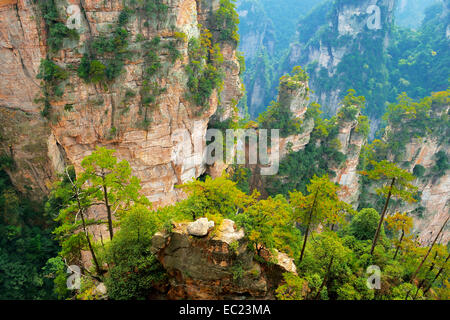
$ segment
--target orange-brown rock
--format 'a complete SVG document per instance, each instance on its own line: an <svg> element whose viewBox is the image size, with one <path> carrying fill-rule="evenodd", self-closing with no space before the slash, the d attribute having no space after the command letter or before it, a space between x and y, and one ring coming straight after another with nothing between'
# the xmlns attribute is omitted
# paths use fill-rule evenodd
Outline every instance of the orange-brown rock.
<svg viewBox="0 0 450 320"><path fill-rule="evenodd" d="M167 19L149 27L143 27L143 22L133 16L127 27L130 34L130 49L137 58L126 61L123 73L109 86L86 84L73 71L65 82L65 92L61 98L50 101L52 106L50 122L40 115L42 106L34 100L41 95L40 81L36 79L41 59L45 58L47 52L45 28L38 7L30 1L21 0L0 7L0 59L2 66L0 73L1 148L16 161L16 169L9 172L15 185L23 191L31 189L30 194L40 198L48 192L51 183L56 177L56 173L68 164L73 164L79 172L81 160L99 146L116 149L118 158L129 160L134 174L141 178L144 194L157 205L170 204L185 196L173 187L201 175L206 169L202 148L205 144L205 135L209 119L216 113L223 119L232 115L234 106L242 94L239 76L239 64L236 59L235 46L229 43L222 43L225 75L224 88L219 97L217 91L211 96L209 107L203 110L186 100L187 78L185 67L188 62L187 41L177 45L182 57L172 65L166 52L161 51L160 56L164 69L158 80L160 86L167 90L158 97L157 107L146 112L150 123L144 126L139 94L125 101L125 93L130 90L138 94L142 86L143 59L139 57L140 47L134 40L138 33L149 39L159 36L163 44L174 39L174 29L184 33L188 38L200 36L199 24L206 25L214 10L218 9L219 1L174 0L165 2L169 7ZM82 6L80 41L64 41L64 49L52 60L61 66L78 65L85 49L84 42L94 36L110 34L123 7L123 1L84 0L76 1L58 2L58 10L61 17L65 17L68 6L72 4ZM71 105L71 111L67 111L66 105Z"/></svg>
<svg viewBox="0 0 450 320"><path fill-rule="evenodd" d="M173 230L169 233L157 233L153 239L152 251L156 253L159 260L168 273L170 288L168 292L168 299L268 299L273 298L274 291L281 281L283 272L296 272L293 260L283 253L277 252L278 263L272 264L261 264L254 259L254 253L248 250L247 244L244 238L244 231L236 228L231 220L224 220L221 225L202 238L190 235L188 231L188 223L181 223L175 224ZM269 252L266 260L273 260Z"/></svg>

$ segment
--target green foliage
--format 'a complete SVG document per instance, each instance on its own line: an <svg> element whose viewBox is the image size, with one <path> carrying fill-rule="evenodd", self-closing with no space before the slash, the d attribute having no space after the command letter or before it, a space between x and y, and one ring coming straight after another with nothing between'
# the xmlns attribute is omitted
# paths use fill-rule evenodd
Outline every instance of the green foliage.
<svg viewBox="0 0 450 320"><path fill-rule="evenodd" d="M220 6L218 10L214 13L215 27L219 29L220 33L219 40L226 41L233 41L237 44L239 41L238 27L239 23L239 17L236 10L235 0L220 0Z"/></svg>
<svg viewBox="0 0 450 320"><path fill-rule="evenodd" d="M353 212L351 206L339 200L337 193L339 189L337 185L330 181L328 176L325 175L321 177L314 176L311 180L307 187L308 195L303 195L303 193L295 191L290 193L291 203L295 210L296 221L301 224L310 228L316 228L319 224L332 226L338 224L344 224L346 221L346 214L352 214Z"/></svg>
<svg viewBox="0 0 450 320"><path fill-rule="evenodd" d="M450 44L447 37L447 30L448 22L444 13L445 9L443 3L437 3L427 8L425 16L420 27L416 30L401 28L395 28L392 37L388 51L390 77L390 81L392 85L390 100L394 100L397 95L405 92L411 97L415 99L420 99L428 95L432 92L441 91L447 89L450 70L450 57L447 53L450 49Z"/></svg>
<svg viewBox="0 0 450 320"><path fill-rule="evenodd" d="M224 218L235 220L238 226L244 228L248 249L256 251L258 261L271 264L276 261L275 249L288 254L295 259L298 275L284 274L284 281L276 291L277 297L283 299L396 299L412 288L417 291L413 297L421 299L435 295L446 296L445 281L439 278L439 270L446 267L444 262L447 252L444 246L436 246L421 272L417 275L422 284L410 286L410 277L427 248L421 248L412 239L398 240L398 231L409 233L412 226L411 219L400 214L387 218L388 225L394 238L383 237L382 246L377 246L373 256L369 255L371 234L373 234L379 215L372 209L364 209L355 216L348 227L349 214L353 213L351 206L339 200L337 196L338 186L329 181L328 177L314 177L307 187L307 195L297 192L291 193L289 201L282 195L260 201L258 192L249 195L239 190L236 183L224 177L213 179L206 177L204 181L193 181L179 187L188 195L187 199L170 206L150 212L147 201L141 201L138 194L139 188L127 163L118 161L113 155L114 151L100 148L81 162L84 170L76 180L71 169L50 195L46 213L59 215L58 219L64 223L58 229L59 235L65 235L60 255L69 261L80 258L80 250L88 250L90 237L88 232L71 232L84 227L84 223L74 219L93 203L104 203L105 197L101 191L106 184L108 197L114 203L122 203L120 207L110 206L118 213L115 224L120 225L120 229L111 240L94 246L100 265L108 267L108 272L98 274L106 285L110 299L144 299L151 296L155 286L166 280L165 272L150 250L153 235L158 231L170 231L174 222L190 221L203 217L214 220L217 227ZM55 278L56 292L60 297L65 297L63 266L61 259L56 258L48 261L45 272ZM365 270L371 264L377 264L383 271L382 291L375 296L373 291L367 289ZM235 281L241 281L245 272L238 259L229 267ZM78 298L96 298L90 290L94 284L92 279L88 279ZM295 222L301 223L306 235L310 234L312 239L301 241L302 235ZM229 248L235 252L240 245L236 241ZM373 174L378 177L378 167L374 164ZM389 175L395 170L389 167L384 174ZM305 254L302 260L301 244L305 246ZM104 222L86 220L87 224ZM319 225L323 226L320 232L315 228ZM427 290L429 284L434 290ZM441 287L442 291L433 291Z"/></svg>
<svg viewBox="0 0 450 320"><path fill-rule="evenodd" d="M94 203L102 203L106 208L109 214L116 214L120 216L134 204L139 203L145 205L150 205L148 199L140 194L140 180L131 174L131 165L125 160L120 161L113 155L116 151L98 147L91 155L84 158L81 164L83 171L77 180L85 188L88 195L88 200Z"/></svg>
<svg viewBox="0 0 450 320"><path fill-rule="evenodd" d="M414 176L418 177L419 178L423 177L423 174L424 176L426 169L421 165L420 164L416 165L413 169L413 172Z"/></svg>
<svg viewBox="0 0 450 320"><path fill-rule="evenodd" d="M238 212L250 205L254 200L256 194L249 196L236 187L236 182L229 180L224 177L213 179L206 177L205 181L193 181L178 187L191 196L187 200L180 202L179 209L183 215L190 215L193 220L209 215L221 215L224 217L233 217Z"/></svg>
<svg viewBox="0 0 450 320"><path fill-rule="evenodd" d="M365 107L365 97L363 96L356 97L355 95L356 91L352 89L348 90L348 95L344 97L341 103L341 106L338 112L338 119L344 121L355 121Z"/></svg>
<svg viewBox="0 0 450 320"><path fill-rule="evenodd" d="M68 73L61 67L56 64L52 61L47 59L43 59L41 62L38 75L36 77L45 81L49 83L57 83L68 78Z"/></svg>
<svg viewBox="0 0 450 320"><path fill-rule="evenodd" d="M265 200L261 200L254 204L248 207L245 211L234 218L239 225L244 227L251 247L256 249L258 255L263 248L271 250L276 249L286 253L293 257L297 257L300 251L299 247L301 234L299 230L295 228L293 211L288 202L283 196L279 195L274 198L269 198Z"/></svg>
<svg viewBox="0 0 450 320"><path fill-rule="evenodd" d="M308 283L307 281L292 273L284 273L283 276L284 280L283 284L279 286L276 290L276 295L277 299L282 300L304 300L307 294L308 287Z"/></svg>
<svg viewBox="0 0 450 320"><path fill-rule="evenodd" d="M58 12L55 0L49 0L47 1L39 1L39 6L40 10L45 22L47 31L47 44L50 49L51 53L55 54L63 47L63 43L64 39L70 39L77 40L79 39L79 35L77 31L73 29L70 29L62 22Z"/></svg>
<svg viewBox="0 0 450 320"><path fill-rule="evenodd" d="M294 90L305 86L305 85L309 79L309 78L308 74L299 66L295 66L292 71L291 74L287 74L281 77L280 80L280 86L290 89L290 90Z"/></svg>
<svg viewBox="0 0 450 320"><path fill-rule="evenodd" d="M239 189L247 194L251 194L250 185L250 181L252 173L250 169L240 165L234 165L233 168L233 173L231 177L231 180L237 183L236 185Z"/></svg>
<svg viewBox="0 0 450 320"><path fill-rule="evenodd" d="M44 214L42 204L32 202L14 189L6 173L0 169L0 210L1 214L0 221L0 300L9 299L56 299L53 289L53 282L49 273L44 268L48 259L56 254L58 248L51 235L52 222L49 216Z"/></svg>
<svg viewBox="0 0 450 320"><path fill-rule="evenodd" d="M87 53L84 54L77 71L79 77L89 83L104 83L111 82L117 78L122 73L125 60L130 59L130 52L128 46L129 33L125 27L128 22L131 11L126 7L120 14L118 18L117 25L113 33L107 37L105 36L99 36L87 43Z"/></svg>
<svg viewBox="0 0 450 320"><path fill-rule="evenodd" d="M281 137L285 137L294 134L298 134L302 132L302 126L303 122L299 119L295 118L289 107L284 105L285 101L281 101L276 102L272 101L265 112L261 113L258 118L259 127L265 129L279 129ZM280 78L280 90L293 90L301 88L305 88L305 99L307 99L308 90L306 83L308 79L308 75L299 66L293 68L291 74L287 74Z"/></svg>
<svg viewBox="0 0 450 320"><path fill-rule="evenodd" d="M223 62L223 57L217 44L213 46L211 41L212 35L209 30L204 29L199 39L193 38L189 40L188 52L189 54L189 63L185 69L188 76L188 81L187 85L189 89L187 96L188 100L189 100L196 105L206 108L209 103L209 99L215 89L219 89L222 85L223 81L223 75L220 69Z"/></svg>
<svg viewBox="0 0 450 320"><path fill-rule="evenodd" d="M46 59L42 59L39 69L39 72L36 77L38 79L42 79L41 87L44 96L43 100L44 104L44 108L41 112L42 116L47 117L49 116L51 108L50 99L56 97L61 97L64 93L64 88L62 88L62 82L67 79L69 75L68 71L54 63L52 60Z"/></svg>
<svg viewBox="0 0 450 320"><path fill-rule="evenodd" d="M108 295L111 299L118 300L125 300L144 299L148 297L152 290L154 284L165 280L165 274L164 270L155 257L150 251L152 235L158 230L151 212L144 207L139 206L134 208L121 219L121 228L112 241L109 243L105 253L108 264L112 266L109 270L109 274L105 281L108 291Z"/></svg>
<svg viewBox="0 0 450 320"><path fill-rule="evenodd" d="M435 158L436 162L434 167L432 169L433 173L438 176L443 176L450 167L447 154L444 150L440 150L439 152L435 154Z"/></svg>
<svg viewBox="0 0 450 320"><path fill-rule="evenodd" d="M350 234L359 240L373 240L380 218L380 214L374 209L370 208L365 208L358 212L353 218L350 224L349 228ZM384 234L384 227L380 233Z"/></svg>
<svg viewBox="0 0 450 320"><path fill-rule="evenodd" d="M369 179L386 183L377 189L377 193L386 197L390 195L395 198L401 199L405 201L415 202L414 196L418 188L411 184L411 181L415 180L415 177L410 173L398 167L390 161L383 160L379 162L372 161L371 163L373 167L370 171L361 171L360 173L368 177Z"/></svg>
<svg viewBox="0 0 450 320"><path fill-rule="evenodd" d="M88 82L95 83L93 84L102 82L106 80L106 67L103 63L98 60L90 60L86 54L82 58L78 70L78 76Z"/></svg>
<svg viewBox="0 0 450 320"><path fill-rule="evenodd" d="M345 155L339 151L340 146L336 138L339 131L339 122L336 116L329 119L322 119L320 105L311 103L306 113L305 119L313 119L315 123L314 128L311 134L311 139L304 149L297 152L291 152L280 161L280 165L279 172L277 176L267 178L266 189L270 195L281 194L288 195L290 191L297 190L305 193L307 184L315 175L320 176L327 174L331 177L335 176L335 172L331 168L339 167L345 160Z"/></svg>
<svg viewBox="0 0 450 320"><path fill-rule="evenodd" d="M445 107L449 102L450 89L446 91L433 93L430 97L427 97L417 102L410 98L404 93L398 97L398 102L388 105L387 111L383 118L387 122L389 130L385 130L386 149L395 156L397 160L401 159L402 154L405 150L405 145L413 138L421 138L427 136L437 137L441 141L446 142L446 135L449 131L449 121L447 112L445 112Z"/></svg>
<svg viewBox="0 0 450 320"><path fill-rule="evenodd" d="M278 102L272 101L270 105L265 112L261 113L258 118L259 127L262 129L280 129L280 137L286 137L290 135L297 134L301 132L302 121L294 117L290 109L283 106Z"/></svg>

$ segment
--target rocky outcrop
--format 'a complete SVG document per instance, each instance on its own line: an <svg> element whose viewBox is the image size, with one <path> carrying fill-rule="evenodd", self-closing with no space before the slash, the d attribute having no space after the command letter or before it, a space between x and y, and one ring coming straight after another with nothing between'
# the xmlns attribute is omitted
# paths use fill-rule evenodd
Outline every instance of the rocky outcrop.
<svg viewBox="0 0 450 320"><path fill-rule="evenodd" d="M167 272L169 280L169 289L167 295L168 299L272 299L274 292L281 280L284 272L296 272L294 263L288 256L282 253L276 252L278 262L273 264L256 262L253 251L249 250L244 237L244 230L238 230L233 221L224 219L218 227L202 237L193 236L188 232L189 223L176 223L170 233L157 233L153 238L152 249Z"/></svg>
<svg viewBox="0 0 450 320"><path fill-rule="evenodd" d="M51 59L58 65L69 70L69 77L63 82L64 94L59 98L51 99L51 114L48 120L40 115L42 107L35 99L41 95L40 82L36 78L41 60L48 55L46 28L39 9L32 1L19 0L0 4L0 60L3 66L0 71L1 148L15 160L15 169L9 171L15 185L39 199L47 192L58 171L67 164L73 164L78 171L81 160L99 145L117 150L117 156L130 162L134 174L141 179L144 194L157 205L170 204L185 196L173 186L200 176L205 170L203 151L206 130L211 117L218 113L223 120L233 114L234 106L242 95L239 77L239 68L234 45L227 42L221 43L225 78L220 98L217 91L212 94L207 109L201 110L186 99L187 79L185 67L188 62L188 41L177 41L177 49L182 57L172 64L167 51L161 50L159 57L163 66L158 85L166 90L157 97L157 107L143 112L139 93L143 86L143 70L145 66L141 45L135 40L138 34L148 39L160 36L162 45L176 41L176 32L186 34L187 38L196 37L200 34L199 25L207 26L212 14L219 6L219 1L173 0L164 2L168 5L168 16L156 26L152 24L144 28L144 22L133 16L126 27L129 33L129 48L134 56L125 62L124 70L116 80L107 86L85 83L70 68L79 64L86 47L86 42L94 36L110 36L123 6L123 1L88 0L84 1L55 1L62 20L66 20L66 11L69 5L81 6L81 26L78 30L80 37L78 41L64 41L64 47Z"/></svg>
<svg viewBox="0 0 450 320"><path fill-rule="evenodd" d="M358 131L358 127L359 123L357 119L353 121L339 121L339 132L337 138L339 142L339 151L346 156L345 162L337 168L330 168L337 174L332 180L340 185L340 188L338 194L341 200L353 205L356 209L360 193L359 175L357 168L359 164L361 151L362 146L367 142L367 138L363 134Z"/></svg>

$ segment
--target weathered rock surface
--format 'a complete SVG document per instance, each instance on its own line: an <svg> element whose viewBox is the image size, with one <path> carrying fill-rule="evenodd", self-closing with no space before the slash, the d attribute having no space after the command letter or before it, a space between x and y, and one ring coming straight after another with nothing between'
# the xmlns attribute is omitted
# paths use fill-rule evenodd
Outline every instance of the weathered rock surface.
<svg viewBox="0 0 450 320"><path fill-rule="evenodd" d="M220 226L205 237L200 238L190 236L188 230L188 223L176 223L171 233L158 233L153 237L152 250L168 273L170 287L167 294L168 298L175 299L270 299L281 280L283 272L296 272L294 262L287 255L277 252L278 264L261 264L254 259L254 253L248 250L247 244L244 239L244 232L241 228L238 232L233 220L224 220ZM238 246L230 246L235 242Z"/></svg>
<svg viewBox="0 0 450 320"><path fill-rule="evenodd" d="M188 224L187 229L188 233L191 235L195 236L202 237L208 234L208 231L212 228L214 228L214 221L210 221L206 218L201 218L193 222Z"/></svg>
<svg viewBox="0 0 450 320"><path fill-rule="evenodd" d="M351 204L356 208L358 205L358 200L360 193L359 175L357 168L360 160L361 148L367 141L366 137L359 133L357 129L359 124L357 120L353 121L341 121L339 124L339 132L337 138L339 140L340 146L339 151L346 155L346 159L344 163L337 168L332 168L332 170L336 172L336 176L332 180L340 185L340 189L338 194L341 200Z"/></svg>
<svg viewBox="0 0 450 320"><path fill-rule="evenodd" d="M406 146L406 152L404 153L401 162L411 173L416 165L420 165L424 167L426 171L423 177L417 179L414 183L418 188L421 198L419 202L411 204L405 204L394 209L401 211L411 212L414 218L414 224L415 230L419 235L419 240L426 245L432 242L450 213L450 173L448 169L443 176L439 177L432 174L432 168L436 163L435 155L442 150L448 154L449 144L436 137L427 137L422 139L413 138ZM450 239L450 231L448 227L444 229L442 237L439 240L440 243L447 243Z"/></svg>
<svg viewBox="0 0 450 320"><path fill-rule="evenodd" d="M243 239L245 235L244 230L243 228L242 228L238 230L234 222L234 221L228 219L224 219L220 225L219 225L215 235L213 238L215 240L222 241L228 244L229 245L234 242Z"/></svg>
<svg viewBox="0 0 450 320"><path fill-rule="evenodd" d="M160 57L164 69L159 79L159 85L167 90L158 97L157 107L149 112L150 125L144 127L139 93L134 97L125 99L126 92L140 92L143 84L144 59L136 58L125 62L125 71L107 88L100 85L86 84L73 71L65 82L65 91L63 97L51 101L51 121L47 120L40 115L42 106L34 101L41 94L40 81L36 79L41 59L45 58L48 50L44 24L38 8L32 1L18 0L0 4L0 76L1 150L15 160L16 168L9 172L15 185L22 191L30 190L29 194L41 199L47 192L57 173L67 164L73 164L78 172L82 159L97 147L102 146L117 150L117 158L129 160L135 175L141 179L144 194L157 205L168 205L184 197L183 193L173 187L203 174L206 168L204 158L205 134L210 117L216 113L223 119L232 116L235 105L242 94L239 76L239 67L234 46L228 43L221 43L224 57L224 88L219 97L216 91L211 97L209 107L201 112L184 97L188 89L185 67L188 62L187 42L177 45L182 57L172 65L166 52L162 51ZM207 26L213 12L219 8L219 1L171 0L165 2L169 6L168 17L157 26L153 25L143 28L139 19L133 18L127 26L130 36L130 50L139 56L140 47L134 40L138 33L149 39L159 36L164 44L175 39L175 31L183 32L189 37L196 37L200 34L199 25ZM58 10L63 18L69 5L82 6L80 41L65 41L63 50L52 60L62 67L78 65L85 49L84 42L96 35L110 35L123 7L123 1L86 0L87 1L58 1ZM68 104L73 111L67 111Z"/></svg>

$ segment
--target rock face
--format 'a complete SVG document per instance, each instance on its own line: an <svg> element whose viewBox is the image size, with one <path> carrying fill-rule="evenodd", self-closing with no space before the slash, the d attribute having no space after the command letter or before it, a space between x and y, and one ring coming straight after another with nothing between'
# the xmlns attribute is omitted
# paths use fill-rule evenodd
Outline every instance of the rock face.
<svg viewBox="0 0 450 320"><path fill-rule="evenodd" d="M38 73L41 58L45 56L45 45L39 38L39 24L35 18L34 6L28 1L18 1L1 1L0 6L0 62L2 66L0 72L0 152L14 159L16 170L9 169L8 172L15 186L21 191L35 198L39 199L49 191L50 184L56 178L55 171L63 155L45 119L40 116L40 107L32 101L40 92L40 84L36 77Z"/></svg>
<svg viewBox="0 0 450 320"><path fill-rule="evenodd" d="M217 91L212 94L208 108L199 112L199 108L186 99L187 79L185 67L189 61L187 40L176 45L182 57L172 64L167 52L163 50L158 54L164 69L157 82L166 89L157 99L157 107L145 112L149 124L144 126L140 94L143 84L143 71L146 62L139 54L143 50L135 40L138 33L148 39L160 37L162 45L173 42L177 32L186 34L188 38L200 36L199 24L207 27L214 11L219 8L219 1L173 0L165 1L169 8L167 18L156 26L152 25L145 27L136 17L132 17L126 27L129 32L129 48L134 57L124 62L124 72L107 87L97 84L87 84L79 78L75 72L69 72L69 77L64 82L64 93L61 98L51 100L51 114L50 121L39 115L43 107L34 100L41 95L40 81L36 79L41 59L45 58L49 51L45 26L38 7L31 1L20 0L0 3L0 60L3 66L0 71L0 101L1 151L15 160L15 168L8 171L14 183L19 189L39 198L46 194L57 173L67 164L73 164L78 171L81 160L97 147L102 146L117 150L117 158L129 160L134 174L141 178L144 194L157 205L170 204L185 196L173 186L200 176L205 170L203 151L206 131L210 117L215 114L225 119L233 114L233 108L242 95L239 77L239 68L234 45L226 42L220 43L224 59L224 86L219 98ZM52 59L54 63L65 68L78 65L86 49L85 42L95 36L109 36L123 8L123 1L86 0L82 1L58 1L56 3L61 17L65 18L69 5L81 6L81 24L79 41L65 41L62 50ZM126 93L135 92L132 97Z"/></svg>
<svg viewBox="0 0 450 320"><path fill-rule="evenodd" d="M298 30L298 37L291 46L289 54L284 64L283 72L290 70L293 66L300 65L307 69L311 77L312 100L317 101L326 108L327 114L334 115L339 106L340 100L347 90L351 88L358 89L356 85L343 84L347 79L351 79L351 75L344 74L339 69L340 63L346 63L346 72L348 72L348 64L351 59L348 57L357 51L362 55L366 56L371 55L373 51L384 52L387 47L394 15L395 0L388 0L378 1L374 0L352 1L339 0L334 2L326 2L315 8L312 13L301 21ZM323 82L331 80L332 84L323 89ZM366 72L363 70L351 70L355 72ZM311 21L318 25L311 26ZM382 68L378 65L373 68ZM321 32L325 28L327 32ZM372 68L368 64L367 68Z"/></svg>
<svg viewBox="0 0 450 320"><path fill-rule="evenodd" d="M448 169L441 177L433 175L431 171L436 162L436 154L441 151L446 152L448 157L449 144L435 137L428 137L421 139L413 139L406 146L406 151L403 155L401 163L411 171L418 165L424 166L425 170L423 177L417 179L414 183L418 188L421 198L419 202L411 204L405 204L395 208L397 210L410 212L414 218L414 231L418 232L420 241L425 244L430 244L434 239L450 213L450 174ZM444 229L442 237L439 240L440 243L447 243L450 239L450 231L448 227Z"/></svg>
<svg viewBox="0 0 450 320"><path fill-rule="evenodd" d="M332 170L336 172L336 176L332 180L340 185L339 196L341 200L351 204L356 208L358 205L358 200L360 193L359 175L357 168L359 163L362 145L363 146L367 141L366 137L362 134L358 132L358 121L340 121L338 138L340 145L339 151L346 155L346 161L338 168L332 168Z"/></svg>
<svg viewBox="0 0 450 320"><path fill-rule="evenodd" d="M270 299L281 280L283 272L296 272L294 263L287 255L277 252L278 264L266 264L258 263L254 258L254 253L248 250L244 237L244 230L237 230L234 222L230 220L224 220L217 230L212 231L205 237L194 237L189 235L188 228L189 224L183 223L175 224L171 233L159 233L154 236L153 241L152 251L156 253L159 260L168 273L170 287L167 294L168 299Z"/></svg>

